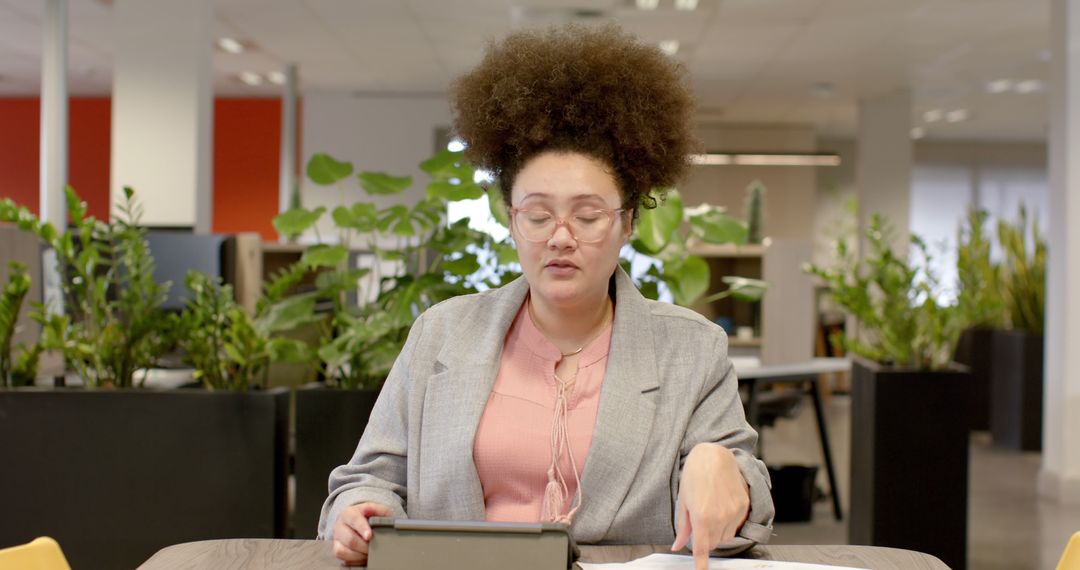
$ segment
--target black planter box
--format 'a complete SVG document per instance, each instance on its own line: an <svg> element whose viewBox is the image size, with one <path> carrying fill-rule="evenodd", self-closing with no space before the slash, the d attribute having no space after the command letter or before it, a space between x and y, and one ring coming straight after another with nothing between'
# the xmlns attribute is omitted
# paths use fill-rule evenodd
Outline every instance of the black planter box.
<svg viewBox="0 0 1080 570"><path fill-rule="evenodd" d="M328 479L331 471L350 460L362 435L379 392L375 390L349 390L329 389L319 386L309 386L296 390L295 463L295 506L292 524L294 537L306 539L316 538L321 509L328 495Z"/></svg>
<svg viewBox="0 0 1080 570"><path fill-rule="evenodd" d="M994 351L993 347L994 329L984 328L969 328L961 334L954 356L955 361L968 367L971 376L968 397L970 408L971 429L981 431L990 430L991 391L990 378Z"/></svg>
<svg viewBox="0 0 1080 570"><path fill-rule="evenodd" d="M969 460L968 375L966 371L923 371L895 369L856 359L852 372L851 479L851 511L849 519L849 543L903 548L933 554L954 570L963 570L966 565Z"/></svg>
<svg viewBox="0 0 1080 570"><path fill-rule="evenodd" d="M73 568L134 568L165 546L196 540L247 537L282 537L285 530L288 391L280 390L257 393L213 393L200 390L149 391L143 390L18 389L0 391L0 542L0 546L24 543L44 534L56 538Z"/></svg>
<svg viewBox="0 0 1080 570"><path fill-rule="evenodd" d="M1043 371L1044 339L1042 335L1021 331L998 330L993 333L993 365L991 371L991 406L990 425L994 442L1014 450L1031 451L1040 451L1042 447L1043 394L1044 390Z"/></svg>

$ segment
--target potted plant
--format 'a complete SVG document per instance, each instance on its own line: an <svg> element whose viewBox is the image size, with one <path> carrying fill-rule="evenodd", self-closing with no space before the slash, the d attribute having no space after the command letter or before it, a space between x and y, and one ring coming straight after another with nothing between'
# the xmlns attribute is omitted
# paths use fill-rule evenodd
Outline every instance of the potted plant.
<svg viewBox="0 0 1080 570"><path fill-rule="evenodd" d="M662 198L653 197L658 202L655 208L642 208L631 244L634 253L623 261L623 265L631 275L644 296L653 299L658 298L661 283L668 289L675 304L690 306L697 302L709 303L729 296L741 301L759 302L768 286L763 280L734 276L723 276L721 280L728 287L722 291L708 294L712 278L708 263L701 257L689 254L689 246L694 241L713 244L743 244L747 242L748 230L745 223L728 215L723 208L709 204L702 204L692 207L684 207L681 196L676 189L667 189ZM643 256L650 260L648 269L638 275L629 271L636 256Z"/></svg>
<svg viewBox="0 0 1080 570"><path fill-rule="evenodd" d="M988 430L990 425L989 420L991 406L990 391L990 376L992 365L994 331L1004 325L1004 306L999 288L1001 272L1000 267L991 261L991 240L984 230L988 213L973 207L968 210L966 219L958 231L957 264L958 288L957 303L962 319L967 325L959 339L954 357L955 361L968 366L971 377L969 397L971 426L972 430Z"/></svg>
<svg viewBox="0 0 1080 570"><path fill-rule="evenodd" d="M448 202L488 197L493 213L501 213L497 189L484 189L473 181L475 172L459 152L443 151L419 165L429 178L423 197L411 204L399 203L379 208L372 200L339 205L329 212L336 238L310 246L300 259L303 266L320 271L317 295L329 305L315 359L323 382L296 391L296 503L293 534L298 538L314 538L330 470L347 461L362 434L382 383L402 348L415 317L433 304L450 297L477 291L479 287L496 287L516 276L512 268L517 256L512 247L470 227L467 219L446 225ZM340 189L350 179L356 182L368 197L399 195L414 184L412 178L371 171L355 172L352 164L322 153L314 155L307 164L307 175L316 185ZM327 210L295 208L278 216L273 224L284 236L295 236L314 228ZM369 256L371 268L357 268L350 261L356 250Z"/></svg>
<svg viewBox="0 0 1080 570"><path fill-rule="evenodd" d="M1038 451L1042 446L1043 375L1045 285L1047 244L1036 220L1031 222L1029 243L1029 221L1026 208L1021 204L1016 224L999 219L998 237L1004 256L1000 277L1000 286L1005 308L1005 328L993 332L992 348L990 429L995 442L1015 450Z"/></svg>
<svg viewBox="0 0 1080 570"><path fill-rule="evenodd" d="M60 351L82 386L56 389L20 388L0 390L0 442L6 465L18 467L0 470L0 501L5 511L0 520L0 543L19 543L43 534L59 539L73 565L89 567L134 567L164 546L195 540L241 536L267 537L284 536L288 392L280 391L226 392L222 391L140 389L145 373L172 344L178 321L192 322L193 316L171 317L159 309L168 284L154 282L152 258L139 223L139 209L130 188L108 224L87 216L85 206L69 188L67 194L73 229L62 232L9 201L0 202L0 218L37 235L55 250L64 290L63 314L43 307L37 312L44 331L38 348ZM235 342L236 357L249 359L245 345ZM186 334L206 331L206 323Z"/></svg>
<svg viewBox="0 0 1080 570"><path fill-rule="evenodd" d="M860 333L832 339L859 357L853 362L852 379L851 508L849 523L849 543L907 548L934 554L955 570L966 566L969 429L967 396L969 388L967 372L951 366L951 356L963 324L957 305L944 305L926 244L914 235L909 262L893 251L893 232L883 218L875 214L866 232L867 249L860 260L843 239L837 242L838 267L826 268L808 264L803 269L822 279L836 303L859 320Z"/></svg>
<svg viewBox="0 0 1080 570"><path fill-rule="evenodd" d="M25 265L17 262L10 262L8 280L0 293L0 387L9 387L28 386L33 384L38 362L42 349L37 343L29 347L22 344L16 346L15 341L20 313L31 284Z"/></svg>

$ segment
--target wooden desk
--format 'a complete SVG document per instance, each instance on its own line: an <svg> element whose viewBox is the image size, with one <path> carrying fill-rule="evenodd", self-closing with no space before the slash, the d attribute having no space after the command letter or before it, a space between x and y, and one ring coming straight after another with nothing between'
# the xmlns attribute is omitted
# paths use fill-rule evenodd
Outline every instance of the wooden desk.
<svg viewBox="0 0 1080 570"><path fill-rule="evenodd" d="M219 570L240 569L246 570L299 568L310 569L340 569L342 564L333 557L331 543L324 541L271 539L232 539L195 542L176 545L162 549L141 566L140 570L207 569ZM889 548L862 546L758 546L743 557L766 560L781 560L855 567L873 570L948 570L947 566L933 556L911 551ZM657 552L668 552L668 546L581 546L582 560L586 562L625 562Z"/></svg>
<svg viewBox="0 0 1080 570"><path fill-rule="evenodd" d="M758 394L761 386L784 383L806 385L814 407L819 437L831 494L834 516L837 521L842 520L842 512L828 437L819 383L820 375L851 370L851 361L843 358L816 358L806 362L736 369L739 382L748 386L748 397L746 405L748 424L759 430L758 413Z"/></svg>

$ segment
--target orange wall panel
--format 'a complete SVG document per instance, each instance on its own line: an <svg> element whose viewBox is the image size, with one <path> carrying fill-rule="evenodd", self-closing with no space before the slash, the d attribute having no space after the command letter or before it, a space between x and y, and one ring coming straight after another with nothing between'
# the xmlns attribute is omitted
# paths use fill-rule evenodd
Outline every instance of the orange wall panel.
<svg viewBox="0 0 1080 570"><path fill-rule="evenodd" d="M277 239L270 220L277 212L279 169L281 102L277 99L216 99L215 104L213 163L213 231L221 233L256 231L265 239ZM69 182L87 203L91 215L107 221L109 210L111 131L111 100L107 98L71 98L69 110ZM0 98L0 198L7 197L38 212L40 106L37 98Z"/></svg>
<svg viewBox="0 0 1080 570"><path fill-rule="evenodd" d="M281 101L277 99L217 99L215 103L213 206L213 232L218 233L233 233L245 231L257 231L266 240L276 239L276 233L271 224L272 218L278 213L279 162L281 138Z"/></svg>
<svg viewBox="0 0 1080 570"><path fill-rule="evenodd" d="M38 98L0 98L0 198L9 198L37 213L39 208L39 135L40 107Z"/></svg>
<svg viewBox="0 0 1080 570"><path fill-rule="evenodd" d="M110 100L106 98L72 98L69 103L68 181L88 204L89 213L100 219L108 220L111 114ZM38 98L0 98L0 197L8 197L35 212L39 211L40 104Z"/></svg>
<svg viewBox="0 0 1080 570"><path fill-rule="evenodd" d="M70 100L69 129L69 183L88 205L88 214L102 220L109 220L111 149L111 98L74 98Z"/></svg>

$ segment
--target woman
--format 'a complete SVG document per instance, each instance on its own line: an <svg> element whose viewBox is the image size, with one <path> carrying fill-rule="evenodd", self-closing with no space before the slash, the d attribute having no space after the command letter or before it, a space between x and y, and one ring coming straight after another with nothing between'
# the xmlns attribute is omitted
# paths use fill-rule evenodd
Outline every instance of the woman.
<svg viewBox="0 0 1080 570"><path fill-rule="evenodd" d="M496 174L511 215L511 228L524 276L501 289L447 300L419 316L385 385L352 460L330 474L330 493L320 520L320 536L334 541L335 554L346 563L365 563L371 532L366 520L373 515L431 519L565 522L578 542L691 545L698 568L705 568L709 551L720 545L734 551L769 539L773 512L766 469L751 453L758 435L746 424L723 330L688 309L644 299L618 264L619 250L628 241L638 207L654 206L649 190L673 185L684 172L691 146L691 97L681 81L681 69L654 48L642 45L611 26L516 33L489 49L482 63L454 86L455 127L470 160Z"/></svg>

